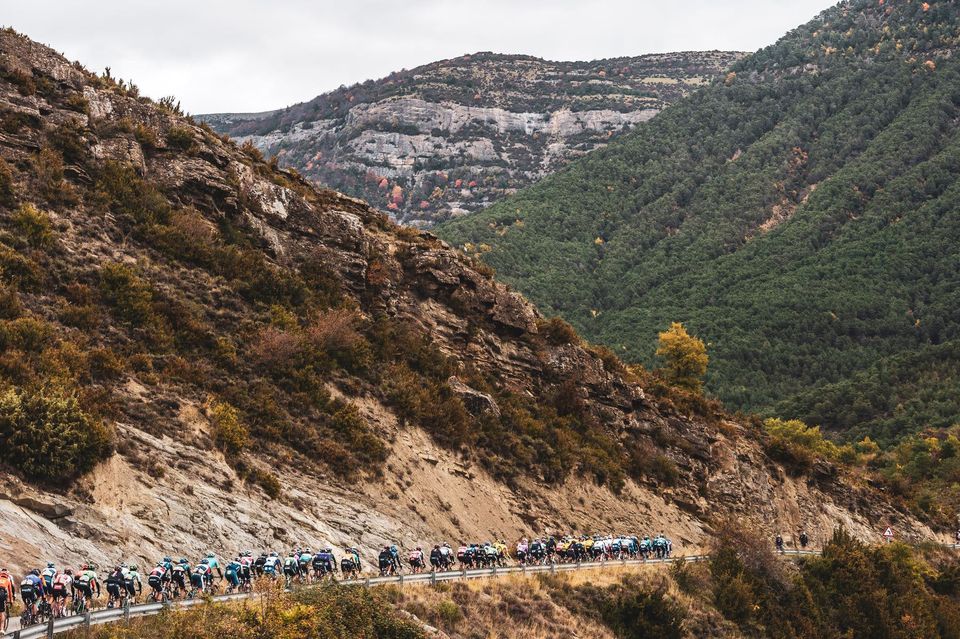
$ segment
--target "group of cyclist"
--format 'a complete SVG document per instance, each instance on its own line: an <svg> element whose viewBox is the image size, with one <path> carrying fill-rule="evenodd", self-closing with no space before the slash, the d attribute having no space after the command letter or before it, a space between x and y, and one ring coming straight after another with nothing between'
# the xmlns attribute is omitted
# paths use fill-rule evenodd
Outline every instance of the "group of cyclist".
<svg viewBox="0 0 960 639"><path fill-rule="evenodd" d="M315 552L308 548L296 548L287 553L264 552L255 557L252 551L244 551L223 565L214 552L209 552L194 565L185 558L165 557L148 570L143 578L137 563L121 563L109 568L102 581L96 564L86 563L76 570L69 568L58 569L55 563L48 562L45 569L32 569L17 583L7 569L0 569L0 632L6 632L10 607L19 595L24 607L20 622L23 627L72 614L83 614L90 608L92 600L100 598L102 587L107 592L107 608L121 607L137 602L144 594L146 580L147 600L159 602L217 594L222 584L226 593L250 592L256 579L283 580L286 588L333 578L338 569L342 579L359 579L362 570L361 555L357 548L347 548L339 563L331 547L323 547ZM569 536L522 539L517 543L513 557L520 565L615 560L630 558L665 558L671 556L672 542L661 534L653 538L621 535ZM448 543L436 544L427 554L420 545L405 555L411 573L465 568L505 567L512 557L505 541L464 544L454 550ZM395 545L386 545L380 552L375 563L381 576L399 574L404 570L400 549Z"/></svg>
<svg viewBox="0 0 960 639"><path fill-rule="evenodd" d="M517 543L513 557L519 565L536 565L629 559L668 558L672 550L672 542L662 534L655 537L619 536L569 536L522 539ZM503 540L492 542L463 544L455 550L447 543L435 544L426 556L421 546L408 553L407 560L412 574L421 573L429 568L435 571L451 570L455 567L474 568L506 567L511 558L507 545ZM399 574L402 570L399 549L395 546L383 546L378 558L379 575L383 576Z"/></svg>

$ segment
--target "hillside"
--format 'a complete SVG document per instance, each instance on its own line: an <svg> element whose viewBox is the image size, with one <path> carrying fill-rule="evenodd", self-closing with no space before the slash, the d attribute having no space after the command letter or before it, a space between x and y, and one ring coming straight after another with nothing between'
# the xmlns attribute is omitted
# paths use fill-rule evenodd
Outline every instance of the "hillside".
<svg viewBox="0 0 960 639"><path fill-rule="evenodd" d="M864 539L891 522L907 536L930 537L934 532L888 502L859 475L819 460L802 473L788 473L766 454L763 434L754 422L738 423L714 405L629 373L611 353L586 345L560 321L545 321L528 301L491 277L490 272L428 233L400 227L364 202L315 187L181 115L172 105L139 98L134 84L97 76L10 29L0 32L0 471L0 537L7 567L18 569L44 561L154 559L161 554L321 545L360 546L366 554L387 541L409 547L442 539L518 538L536 531L665 529L679 548L699 548L720 518L734 516L764 531L805 529L823 539L839 522Z"/></svg>
<svg viewBox="0 0 960 639"><path fill-rule="evenodd" d="M960 172L960 66L952 54L960 41L960 19L952 2L851 0L831 9L772 45L738 62L724 79L665 110L656 120L481 214L449 223L439 235L476 253L545 310L562 314L589 338L608 345L625 358L653 365L652 337L672 321L682 321L710 345L711 369L707 388L729 406L755 410L789 407L788 416L815 418L827 428L850 427L848 416L816 409L821 385L843 383L893 357L906 356L960 338L956 309L960 278L957 176ZM960 408L954 396L943 415L956 422ZM916 430L926 425L920 416L894 429Z"/></svg>
<svg viewBox="0 0 960 639"><path fill-rule="evenodd" d="M480 209L554 171L579 156L602 145L720 74L742 54L718 52L687 52L581 62L553 62L527 56L478 53L394 73L385 78L335 90L286 109L256 114L219 114L199 116L220 133L227 133L240 142L250 141L268 156L277 155L281 166L292 167L312 181L364 199L403 222L423 226Z"/></svg>

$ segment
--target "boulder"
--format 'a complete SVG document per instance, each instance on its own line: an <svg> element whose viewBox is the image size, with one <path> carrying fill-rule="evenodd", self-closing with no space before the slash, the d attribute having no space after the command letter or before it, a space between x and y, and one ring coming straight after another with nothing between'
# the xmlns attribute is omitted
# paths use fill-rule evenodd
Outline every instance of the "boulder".
<svg viewBox="0 0 960 639"><path fill-rule="evenodd" d="M498 405L494 398L489 395L472 388L455 376L451 376L447 381L448 385L451 389L461 400L468 411L472 414L476 416L487 414L499 418L501 413Z"/></svg>

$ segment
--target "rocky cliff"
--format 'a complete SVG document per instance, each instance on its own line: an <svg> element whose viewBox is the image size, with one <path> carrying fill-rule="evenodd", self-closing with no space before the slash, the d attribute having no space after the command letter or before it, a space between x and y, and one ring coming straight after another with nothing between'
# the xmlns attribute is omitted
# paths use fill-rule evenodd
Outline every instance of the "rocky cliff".
<svg viewBox="0 0 960 639"><path fill-rule="evenodd" d="M840 523L866 538L888 522L917 537L933 535L857 479L825 463L810 476L791 476L765 455L756 426L735 421L716 407L649 390L608 352L585 345L562 322L547 322L528 302L433 235L398 226L362 201L315 187L179 114L174 107L138 97L133 87L93 74L8 29L0 34L0 348L0 536L5 564L18 569L52 557L59 561L149 559L168 552L193 556L202 551L356 544L368 551L389 540L408 546L443 539L513 538L533 531L664 530L681 550L699 547L718 519L732 515L765 530L806 526L816 540Z"/></svg>
<svg viewBox="0 0 960 639"><path fill-rule="evenodd" d="M315 182L363 198L407 224L426 225L477 210L565 165L568 161L602 145L620 133L655 116L662 108L712 79L741 56L735 53L704 52L663 54L583 62L553 62L531 57L481 53L438 62L338 90L283 110L254 114L213 114L199 117L218 131L252 143L265 154L277 156L281 165L292 167Z"/></svg>

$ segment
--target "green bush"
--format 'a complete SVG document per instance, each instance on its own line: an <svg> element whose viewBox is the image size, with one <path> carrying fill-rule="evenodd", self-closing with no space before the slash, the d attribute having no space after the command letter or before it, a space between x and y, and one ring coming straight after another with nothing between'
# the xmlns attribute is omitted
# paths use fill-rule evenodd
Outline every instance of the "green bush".
<svg viewBox="0 0 960 639"><path fill-rule="evenodd" d="M214 438L218 446L229 455L239 454L249 443L249 430L243 423L237 410L226 402L213 402L209 410L211 423L213 427Z"/></svg>
<svg viewBox="0 0 960 639"><path fill-rule="evenodd" d="M46 248L52 245L55 239L53 228L49 216L29 203L23 203L13 217L13 222L19 233L31 247L37 249Z"/></svg>
<svg viewBox="0 0 960 639"><path fill-rule="evenodd" d="M167 144L173 149L183 151L189 151L193 149L195 142L193 132L189 127L180 125L174 125L168 131L166 137Z"/></svg>
<svg viewBox="0 0 960 639"><path fill-rule="evenodd" d="M111 433L104 425L83 411L75 397L64 397L44 391L33 392L10 389L0 395L0 439L5 443L0 449L0 459L32 480L44 482L55 482L71 480L91 470L98 462L112 454L113 449Z"/></svg>

